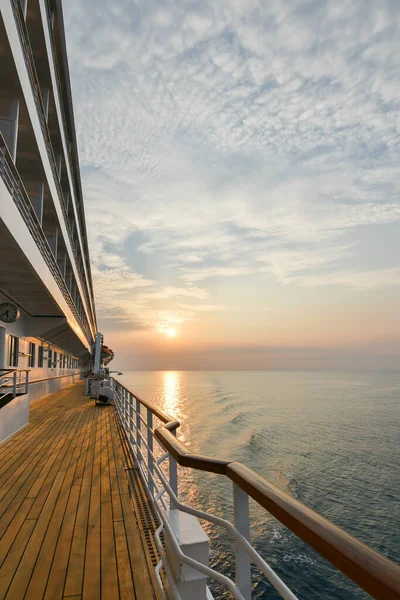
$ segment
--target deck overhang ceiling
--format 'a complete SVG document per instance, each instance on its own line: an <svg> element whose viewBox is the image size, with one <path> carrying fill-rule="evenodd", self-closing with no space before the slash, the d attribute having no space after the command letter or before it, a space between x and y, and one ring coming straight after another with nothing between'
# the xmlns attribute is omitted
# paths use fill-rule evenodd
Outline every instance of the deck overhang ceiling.
<svg viewBox="0 0 400 600"><path fill-rule="evenodd" d="M89 351L80 340L77 334L69 324L63 312L54 299L11 234L0 217L0 290L30 316L27 332L27 336L42 338L70 352L76 356L82 356Z"/></svg>

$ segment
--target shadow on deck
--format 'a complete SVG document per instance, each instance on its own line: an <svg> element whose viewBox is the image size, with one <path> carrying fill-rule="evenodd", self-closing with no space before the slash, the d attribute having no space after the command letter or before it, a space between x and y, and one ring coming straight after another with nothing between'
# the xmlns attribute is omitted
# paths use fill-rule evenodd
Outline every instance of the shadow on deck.
<svg viewBox="0 0 400 600"><path fill-rule="evenodd" d="M133 482L131 465L126 454L113 407L96 407L93 401L84 396L83 383L77 383L36 401L31 405L29 425L0 445L0 599L16 600L45 598L51 600L66 598L70 600L126 599L151 600L155 595L148 566L149 552L146 548L142 509L145 495L133 489L133 501L136 508L136 518L128 485L127 472ZM138 497L143 504L138 510Z"/></svg>

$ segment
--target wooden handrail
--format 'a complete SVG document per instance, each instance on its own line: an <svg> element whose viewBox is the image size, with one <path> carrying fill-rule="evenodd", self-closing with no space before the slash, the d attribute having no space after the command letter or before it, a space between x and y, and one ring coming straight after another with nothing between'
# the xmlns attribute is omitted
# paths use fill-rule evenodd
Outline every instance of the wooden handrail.
<svg viewBox="0 0 400 600"><path fill-rule="evenodd" d="M83 370L82 372L70 373L57 376L32 380L30 380L29 384L31 385L48 381L59 379L66 377L72 377L76 375L83 375Z"/></svg>
<svg viewBox="0 0 400 600"><path fill-rule="evenodd" d="M281 490L251 469L240 463L193 454L187 446L178 440L174 434L180 423L150 402L143 400L117 380L115 381L144 406L152 411L163 423L154 433L161 445L171 454L178 464L184 467L225 475L284 525L374 598L381 600L400 600L400 567L381 554L375 551L323 517L319 514Z"/></svg>
<svg viewBox="0 0 400 600"><path fill-rule="evenodd" d="M18 367L12 367L9 369L0 369L0 373L3 373L3 378L6 373L15 373L15 371L18 371L20 373L28 373L26 372L33 370L31 369L18 369Z"/></svg>
<svg viewBox="0 0 400 600"><path fill-rule="evenodd" d="M366 591L375 598L390 599L400 597L400 568L385 557L372 549L297 500L284 492L244 465L239 463L230 463L227 468L227 476L257 502L299 537L323 556Z"/></svg>

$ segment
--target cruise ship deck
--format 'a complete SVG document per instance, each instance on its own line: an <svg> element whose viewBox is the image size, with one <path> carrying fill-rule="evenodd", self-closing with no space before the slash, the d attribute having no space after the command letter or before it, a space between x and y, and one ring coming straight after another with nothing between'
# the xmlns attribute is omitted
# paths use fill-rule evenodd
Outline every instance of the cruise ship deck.
<svg viewBox="0 0 400 600"><path fill-rule="evenodd" d="M141 520L136 518L128 482L129 460L125 455L114 407L95 406L94 401L84 396L83 384L79 382L31 403L29 425L0 445L1 458L0 475L0 597L11 600L47 598L53 600L66 597L71 600L88 599L152 599L155 595L146 557Z"/></svg>

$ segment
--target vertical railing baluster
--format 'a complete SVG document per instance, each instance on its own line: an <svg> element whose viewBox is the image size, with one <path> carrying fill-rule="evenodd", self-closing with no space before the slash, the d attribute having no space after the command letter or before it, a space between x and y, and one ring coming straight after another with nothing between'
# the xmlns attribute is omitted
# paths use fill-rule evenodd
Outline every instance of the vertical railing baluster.
<svg viewBox="0 0 400 600"><path fill-rule="evenodd" d="M6 160L5 149L5 147L1 147L3 148L0 148L0 176L4 178Z"/></svg>
<svg viewBox="0 0 400 600"><path fill-rule="evenodd" d="M16 396L17 390L17 371L14 371L13 376L13 398L17 397Z"/></svg>
<svg viewBox="0 0 400 600"><path fill-rule="evenodd" d="M169 454L169 484L172 489L172 490L177 497L178 495L178 484L177 463L175 459L174 459L170 453ZM177 436L176 435L176 431L173 431L173 435ZM173 507L171 502L171 509Z"/></svg>
<svg viewBox="0 0 400 600"><path fill-rule="evenodd" d="M129 404L129 396L128 392L124 387L124 417L125 425L128 429L127 433L128 437L131 437L130 423L129 418L130 405Z"/></svg>
<svg viewBox="0 0 400 600"><path fill-rule="evenodd" d="M133 403L133 397L130 392L126 391L128 399L129 399L128 404L128 411L126 417L126 421L128 425L129 435L130 444L132 449L134 448L135 442L137 436L135 432L134 410Z"/></svg>
<svg viewBox="0 0 400 600"><path fill-rule="evenodd" d="M140 410L140 402L137 398L136 401L136 445L137 443L136 459L139 467L141 459L139 450L141 447L141 442L140 433L141 429Z"/></svg>
<svg viewBox="0 0 400 600"><path fill-rule="evenodd" d="M25 391L26 395L28 393L29 385L29 371L26 371L25 387Z"/></svg>
<svg viewBox="0 0 400 600"><path fill-rule="evenodd" d="M236 576L236 583L245 600L251 600L251 564L249 556L239 542L235 540L235 554ZM249 496L238 486L233 483L234 524L237 530L248 540L250 540L249 505Z"/></svg>
<svg viewBox="0 0 400 600"><path fill-rule="evenodd" d="M152 452L153 452L153 415L151 409L147 408L147 442L148 446L147 453L148 460L147 458L148 465L147 463L148 471L148 484L150 495L153 496L153 492L154 488L152 479L154 467Z"/></svg>
<svg viewBox="0 0 400 600"><path fill-rule="evenodd" d="M120 418L121 420L122 418L122 417L124 409L124 402L123 389L121 385L118 395L119 399Z"/></svg>

